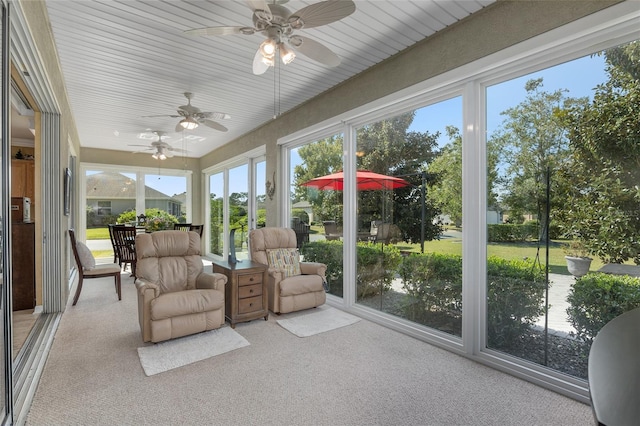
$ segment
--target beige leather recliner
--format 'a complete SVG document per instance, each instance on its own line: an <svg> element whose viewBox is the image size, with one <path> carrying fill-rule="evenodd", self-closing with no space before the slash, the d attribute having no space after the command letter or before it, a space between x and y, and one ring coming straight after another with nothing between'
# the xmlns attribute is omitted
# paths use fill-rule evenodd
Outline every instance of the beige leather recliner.
<svg viewBox="0 0 640 426"><path fill-rule="evenodd" d="M301 275L285 277L283 271L270 266L268 260L267 250L282 248L296 249L297 242L294 230L289 228L267 227L251 230L249 234L249 247L252 261L269 266L267 286L269 309L276 314L285 313L307 309L319 306L325 303L326 296L323 284L326 274L326 264L311 262L300 262Z"/></svg>
<svg viewBox="0 0 640 426"><path fill-rule="evenodd" d="M170 230L137 235L135 241L137 259L136 276L136 284L138 296L138 312L143 341L159 342L221 327L225 323L224 298L227 278L224 274L203 272L203 265L200 253L200 238L197 232L191 231L187 232Z"/></svg>

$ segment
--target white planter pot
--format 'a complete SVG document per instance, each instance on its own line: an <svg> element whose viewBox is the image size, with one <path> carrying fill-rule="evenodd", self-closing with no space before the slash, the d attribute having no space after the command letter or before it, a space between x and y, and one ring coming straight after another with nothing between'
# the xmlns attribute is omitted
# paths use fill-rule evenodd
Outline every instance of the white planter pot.
<svg viewBox="0 0 640 426"><path fill-rule="evenodd" d="M565 256L567 263L567 269L574 277L579 278L585 275L589 272L590 266L592 259L588 257L581 257Z"/></svg>

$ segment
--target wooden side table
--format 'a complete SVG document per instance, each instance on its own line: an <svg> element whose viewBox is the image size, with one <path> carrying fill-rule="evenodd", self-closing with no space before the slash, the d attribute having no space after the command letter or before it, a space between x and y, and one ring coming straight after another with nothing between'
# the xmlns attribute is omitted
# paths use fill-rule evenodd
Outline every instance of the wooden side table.
<svg viewBox="0 0 640 426"><path fill-rule="evenodd" d="M221 273L227 276L228 280L225 289L225 317L231 323L231 327L234 328L236 323L250 321L262 317L267 321L269 315L267 297L267 266L247 260L232 264L226 261L219 261L212 261L213 272Z"/></svg>

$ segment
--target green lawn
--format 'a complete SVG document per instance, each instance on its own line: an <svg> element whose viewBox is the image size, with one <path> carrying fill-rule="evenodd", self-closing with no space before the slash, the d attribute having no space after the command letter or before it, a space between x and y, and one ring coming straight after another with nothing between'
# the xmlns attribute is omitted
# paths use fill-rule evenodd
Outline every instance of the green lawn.
<svg viewBox="0 0 640 426"><path fill-rule="evenodd" d="M542 267L545 263L545 247L541 245L538 256L538 248L535 242L528 243L489 243L488 248L488 255L511 260L514 259L536 259L537 254ZM449 238L444 238L440 240L425 241L424 248L424 252L435 252L439 253L461 255L462 253L462 246L461 239ZM569 275L564 258L565 254L558 241L553 241L549 251L549 257L550 273ZM420 253L420 244L397 243L396 247L403 251ZM603 266L603 262L596 257L592 262L590 270L595 271ZM323 234L324 231L322 226L311 226L311 233Z"/></svg>
<svg viewBox="0 0 640 426"><path fill-rule="evenodd" d="M88 240L101 239L110 239L108 227L103 227L105 228L91 228L86 230L86 239Z"/></svg>

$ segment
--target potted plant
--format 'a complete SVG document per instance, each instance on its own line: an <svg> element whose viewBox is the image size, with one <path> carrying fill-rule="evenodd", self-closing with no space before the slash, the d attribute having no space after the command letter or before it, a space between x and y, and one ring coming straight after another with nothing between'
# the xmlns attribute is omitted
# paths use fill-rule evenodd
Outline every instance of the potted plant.
<svg viewBox="0 0 640 426"><path fill-rule="evenodd" d="M592 260L583 242L577 239L572 240L564 246L565 254L566 252L565 258L567 262L567 269L574 277L579 278L587 274L589 271Z"/></svg>

